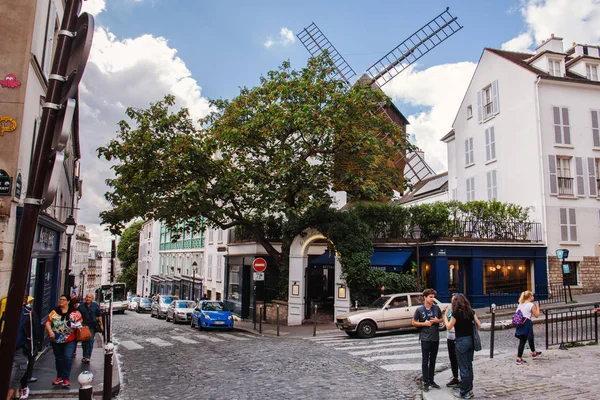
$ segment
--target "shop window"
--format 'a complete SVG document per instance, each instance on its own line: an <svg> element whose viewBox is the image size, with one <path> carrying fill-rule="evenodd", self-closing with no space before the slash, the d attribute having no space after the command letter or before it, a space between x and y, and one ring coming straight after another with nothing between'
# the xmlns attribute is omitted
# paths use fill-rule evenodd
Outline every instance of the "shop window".
<svg viewBox="0 0 600 400"><path fill-rule="evenodd" d="M563 269L563 274L564 284L574 286L578 285L578 262L565 262L562 267Z"/></svg>
<svg viewBox="0 0 600 400"><path fill-rule="evenodd" d="M526 290L532 290L529 279L530 275L530 270L529 261L522 260L484 259L484 293L520 293Z"/></svg>
<svg viewBox="0 0 600 400"><path fill-rule="evenodd" d="M458 260L449 260L448 273L448 294L459 292L459 276L460 268Z"/></svg>

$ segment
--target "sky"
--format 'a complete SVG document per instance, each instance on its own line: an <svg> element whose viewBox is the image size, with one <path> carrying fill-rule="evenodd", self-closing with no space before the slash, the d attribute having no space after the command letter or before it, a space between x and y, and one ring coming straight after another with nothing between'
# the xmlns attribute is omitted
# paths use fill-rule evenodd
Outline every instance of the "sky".
<svg viewBox="0 0 600 400"><path fill-rule="evenodd" d="M600 0L446 0L369 2L350 0L253 0L210 1L206 0L85 0L82 10L94 15L96 25L92 49L80 89L80 129L82 177L84 181L78 223L86 225L93 243L103 250L110 249L110 236L100 224L99 213L111 207L104 197L107 187L104 180L113 176L110 163L97 158L97 149L117 136L118 122L125 118L125 109L130 106L145 108L169 94L176 95L178 107L187 107L194 118L204 117L209 109L208 99L230 99L239 94L240 88L258 86L260 77L289 60L296 70L306 65L309 55L296 35L314 21L359 76L382 57L447 8L463 28L382 87L410 122L408 129L412 142L425 151L426 160L437 173L447 169L446 147L439 139L450 131L456 113L483 50L487 47L514 51L531 52L552 34L564 38L565 47L574 42L595 45L600 44Z"/></svg>

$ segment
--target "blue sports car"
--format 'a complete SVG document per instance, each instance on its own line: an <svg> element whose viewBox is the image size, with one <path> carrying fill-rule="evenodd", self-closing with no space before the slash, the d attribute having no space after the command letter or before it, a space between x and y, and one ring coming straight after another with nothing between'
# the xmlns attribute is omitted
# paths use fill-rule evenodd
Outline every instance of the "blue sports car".
<svg viewBox="0 0 600 400"><path fill-rule="evenodd" d="M205 300L199 302L199 303L192 313L191 327L198 327L198 329L205 329L212 328L233 330L234 318L231 311L228 308L224 302Z"/></svg>

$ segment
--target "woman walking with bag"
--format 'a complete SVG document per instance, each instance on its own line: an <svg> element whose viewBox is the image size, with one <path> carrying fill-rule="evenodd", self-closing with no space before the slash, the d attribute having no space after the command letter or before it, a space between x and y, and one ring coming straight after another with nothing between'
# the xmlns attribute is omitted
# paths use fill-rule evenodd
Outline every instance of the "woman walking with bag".
<svg viewBox="0 0 600 400"><path fill-rule="evenodd" d="M55 366L57 373L57 377L51 384L56 385L62 384L65 388L70 386L70 376L72 364L76 343L76 332L77 328L81 327L82 318L79 312L69 307L69 296L61 295L59 299L59 304L48 316L45 327L49 337L52 341L52 346L55 358Z"/></svg>
<svg viewBox="0 0 600 400"><path fill-rule="evenodd" d="M519 305L513 318L513 323L516 317L518 320L520 317L522 323L518 324L516 328L515 335L519 340L518 352L516 362L519 366L527 363L522 358L526 342L528 341L532 357L537 357L543 353L535 350L534 337L534 333L532 317L539 317L540 311L538 306L533 302L534 298L534 294L530 291L523 291L519 299Z"/></svg>
<svg viewBox="0 0 600 400"><path fill-rule="evenodd" d="M474 353L474 326L480 329L481 325L479 320L472 309L470 303L464 294L459 293L452 297L452 315L448 319L448 308L446 308L444 318L445 325L448 330L454 328L456 337L456 354L461 378L460 391L454 394L454 398L469 399L474 396L472 392L474 375L472 365Z"/></svg>

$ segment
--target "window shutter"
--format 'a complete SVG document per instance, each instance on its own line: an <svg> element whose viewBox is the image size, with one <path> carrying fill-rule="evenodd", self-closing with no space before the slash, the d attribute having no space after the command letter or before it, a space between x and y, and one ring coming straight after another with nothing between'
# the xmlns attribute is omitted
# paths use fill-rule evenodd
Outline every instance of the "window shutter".
<svg viewBox="0 0 600 400"><path fill-rule="evenodd" d="M569 235L568 226L568 222L567 209L565 208L560 208L559 211L559 220L561 236L561 241L569 241L569 240L568 233Z"/></svg>
<svg viewBox="0 0 600 400"><path fill-rule="evenodd" d="M576 173L577 193L578 196L585 196L585 183L584 174L583 161L581 157L576 157L575 160Z"/></svg>
<svg viewBox="0 0 600 400"><path fill-rule="evenodd" d="M497 174L496 170L493 170L492 173L492 193L493 199L497 199Z"/></svg>
<svg viewBox="0 0 600 400"><path fill-rule="evenodd" d="M555 136L555 143L561 144L562 142L562 131L561 127L560 108L558 107L553 107L554 126Z"/></svg>
<svg viewBox="0 0 600 400"><path fill-rule="evenodd" d="M492 127L490 127L490 146L491 160L496 159L495 142L495 129L492 125Z"/></svg>
<svg viewBox="0 0 600 400"><path fill-rule="evenodd" d="M589 185L589 189L590 197L597 197L598 195L597 184L595 166L595 159L593 158L588 158L588 167Z"/></svg>
<svg viewBox="0 0 600 400"><path fill-rule="evenodd" d="M491 171L489 171L486 173L487 179L487 194L488 200L491 200L492 198L492 182Z"/></svg>
<svg viewBox="0 0 600 400"><path fill-rule="evenodd" d="M49 75L50 75L54 41L54 32L56 24L56 8L54 3L55 2L51 0L49 6L49 11L47 23L46 34L46 44L44 49L43 58L43 71L47 79Z"/></svg>
<svg viewBox="0 0 600 400"><path fill-rule="evenodd" d="M478 91L477 94L477 108L478 118L478 122L481 123L483 119L483 108L482 110L483 105L483 101L482 96L483 98L483 93L482 91Z"/></svg>
<svg viewBox="0 0 600 400"><path fill-rule="evenodd" d="M596 147L600 147L600 129L599 124L600 112L598 111L592 110L591 113L592 122L592 126L593 146Z"/></svg>
<svg viewBox="0 0 600 400"><path fill-rule="evenodd" d="M564 144L571 144L570 136L569 115L569 109L567 108L562 108L562 122L563 126Z"/></svg>
<svg viewBox="0 0 600 400"><path fill-rule="evenodd" d="M496 80L494 81L493 81L491 86L492 94L492 109L493 107L492 113L495 114L499 113L499 94L498 81Z"/></svg>
<svg viewBox="0 0 600 400"><path fill-rule="evenodd" d="M485 139L486 157L486 161L488 161L491 159L490 146L490 128L489 128L485 130Z"/></svg>
<svg viewBox="0 0 600 400"><path fill-rule="evenodd" d="M474 149L473 138L469 138L469 155L470 163L474 163Z"/></svg>
<svg viewBox="0 0 600 400"><path fill-rule="evenodd" d="M549 183L550 195L558 195L558 181L556 167L556 156L554 155L549 155L548 157L549 179Z"/></svg>
<svg viewBox="0 0 600 400"><path fill-rule="evenodd" d="M468 139L466 140L465 141L465 165L469 165L469 143Z"/></svg>
<svg viewBox="0 0 600 400"><path fill-rule="evenodd" d="M574 242L578 241L577 235L576 216L576 211L573 207L568 209L569 215L569 225L570 241Z"/></svg>

